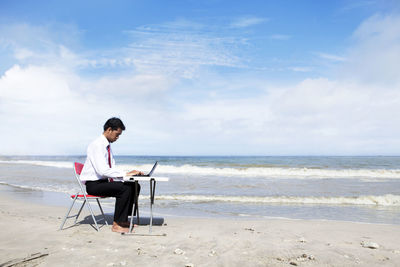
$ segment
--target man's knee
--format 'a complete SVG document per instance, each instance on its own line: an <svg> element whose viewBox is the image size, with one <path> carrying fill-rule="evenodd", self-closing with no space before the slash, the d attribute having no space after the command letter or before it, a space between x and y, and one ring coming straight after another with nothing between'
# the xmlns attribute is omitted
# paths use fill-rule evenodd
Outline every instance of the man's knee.
<svg viewBox="0 0 400 267"><path fill-rule="evenodd" d="M124 183L123 186L121 188L121 194L124 195L128 196L129 195L132 193L132 190L130 186L126 186Z"/></svg>

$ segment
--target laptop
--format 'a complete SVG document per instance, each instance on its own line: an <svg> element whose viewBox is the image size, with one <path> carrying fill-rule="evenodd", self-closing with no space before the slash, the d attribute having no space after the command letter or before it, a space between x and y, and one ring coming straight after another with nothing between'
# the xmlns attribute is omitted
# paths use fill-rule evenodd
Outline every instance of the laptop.
<svg viewBox="0 0 400 267"><path fill-rule="evenodd" d="M129 177L151 177L152 174L156 168L158 164L158 161L156 161L151 170L148 174L140 175L133 175Z"/></svg>

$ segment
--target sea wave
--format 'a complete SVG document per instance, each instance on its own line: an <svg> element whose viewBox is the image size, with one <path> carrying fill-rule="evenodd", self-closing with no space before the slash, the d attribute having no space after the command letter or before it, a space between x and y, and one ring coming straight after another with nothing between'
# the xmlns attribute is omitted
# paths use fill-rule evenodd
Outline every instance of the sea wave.
<svg viewBox="0 0 400 267"><path fill-rule="evenodd" d="M364 205L387 206L400 206L400 196L398 195L386 194L388 195L376 196L370 195L366 196L348 197L307 197L285 196L275 196L271 197L255 196L238 196L194 195L164 195L156 196L156 199L161 200L167 200L191 202L230 202L245 203L252 204L250 203L269 204L304 204L327 205Z"/></svg>
<svg viewBox="0 0 400 267"><path fill-rule="evenodd" d="M0 160L0 164L23 164L41 166L51 167L62 168L71 168L73 167L73 163L68 161L48 161L28 160Z"/></svg>
<svg viewBox="0 0 400 267"><path fill-rule="evenodd" d="M13 183L8 182L0 181L0 185L10 186L10 187L28 190L42 191L47 192L63 193L69 195L75 194L79 194L82 192L81 191L78 186L72 185L74 186L69 186L63 185L65 186L53 185L48 185L44 186L36 185L24 185ZM147 195L142 195L141 194L140 199L149 199L151 198ZM110 198L108 199L112 199L114 198Z"/></svg>
<svg viewBox="0 0 400 267"><path fill-rule="evenodd" d="M161 165L160 163L156 170L156 173L168 174L189 175L217 176L236 177L256 177L279 178L361 178L369 178L400 179L400 169L328 169L302 168L262 167L240 168L233 168L227 167L223 168L207 167L202 167L191 165L173 166L175 165ZM129 170L135 168L142 170L150 170L152 166L153 165L149 164L139 166L127 165L119 166L125 170Z"/></svg>
<svg viewBox="0 0 400 267"><path fill-rule="evenodd" d="M400 169L331 169L327 168L323 169L310 168L306 167L301 168L287 167L252 167L244 168L222 167L221 168L206 166L199 166L188 164L178 166L174 165L163 165L161 162L156 169L155 174L171 175L202 176L240 177L249 178L254 177L277 178L295 178L299 179L312 178L318 179L319 178L350 178L383 179L400 179ZM0 160L0 163L23 164L62 168L72 168L73 163L66 161L50 161L28 160ZM141 170L145 172L149 171L154 164L144 164L140 165L126 164L122 164L117 167L124 171L129 171L133 169Z"/></svg>
<svg viewBox="0 0 400 267"><path fill-rule="evenodd" d="M301 205L305 204L314 205L366 205L394 207L400 207L400 195L387 194L383 195L372 195L348 197L340 196L322 196L318 197L308 196L235 196L213 195L155 195L156 200L176 201L187 202L227 202L245 204L286 204ZM38 185L22 185L0 181L0 185L5 185L23 189L73 194L79 191L79 188L74 186L52 186L47 185L46 187ZM141 195L140 199L147 199L150 197L146 195Z"/></svg>
<svg viewBox="0 0 400 267"><path fill-rule="evenodd" d="M51 192L56 192L61 193L72 194L80 191L78 186L69 186L51 185L47 184L46 186L36 185L29 185L25 184L23 185L15 183L9 182L0 181L0 185L4 185L22 189L33 190Z"/></svg>

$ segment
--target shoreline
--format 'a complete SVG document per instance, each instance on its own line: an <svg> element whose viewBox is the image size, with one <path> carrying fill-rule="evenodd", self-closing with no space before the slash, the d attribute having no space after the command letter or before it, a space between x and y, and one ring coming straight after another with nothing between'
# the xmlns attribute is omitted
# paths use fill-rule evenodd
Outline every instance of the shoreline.
<svg viewBox="0 0 400 267"><path fill-rule="evenodd" d="M79 262L81 266L118 266L145 265L174 266L290 266L304 266L398 266L400 262L400 225L371 224L337 221L278 219L255 220L248 218L238 220L226 218L209 218L165 217L162 225L153 227L153 233L158 234L166 233L166 236L124 236L111 232L110 226L102 226L98 233L89 225L90 221L86 210L79 220L81 224L59 231L58 229L69 206L45 205L7 194L0 194L1 229L0 254L1 264L29 257L33 254L42 256L28 261L25 266L70 266L71 262ZM141 225L135 230L139 234L148 234L148 225ZM378 248L372 249L364 246L377 244ZM74 220L70 219L67 223L68 227ZM108 215L106 220L113 219Z"/></svg>

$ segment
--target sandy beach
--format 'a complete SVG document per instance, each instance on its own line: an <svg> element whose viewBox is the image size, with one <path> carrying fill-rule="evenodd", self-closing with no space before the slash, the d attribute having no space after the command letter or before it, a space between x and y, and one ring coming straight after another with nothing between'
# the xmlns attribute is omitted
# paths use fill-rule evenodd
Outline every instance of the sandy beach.
<svg viewBox="0 0 400 267"><path fill-rule="evenodd" d="M111 232L110 226L103 225L99 233L91 227L86 212L80 219L80 224L69 228L73 220L68 221L65 230L57 230L68 207L45 205L31 202L27 199L14 198L8 194L3 194L0 198L1 225L0 262L1 266L69 266L73 264L79 266L230 266L400 266L400 226L396 225L372 224L332 221L272 219L265 220L168 217L161 226L153 226L153 234L166 234L166 236L124 236ZM135 232L144 234L148 233L148 226L140 225ZM113 218L109 215L109 223Z"/></svg>

